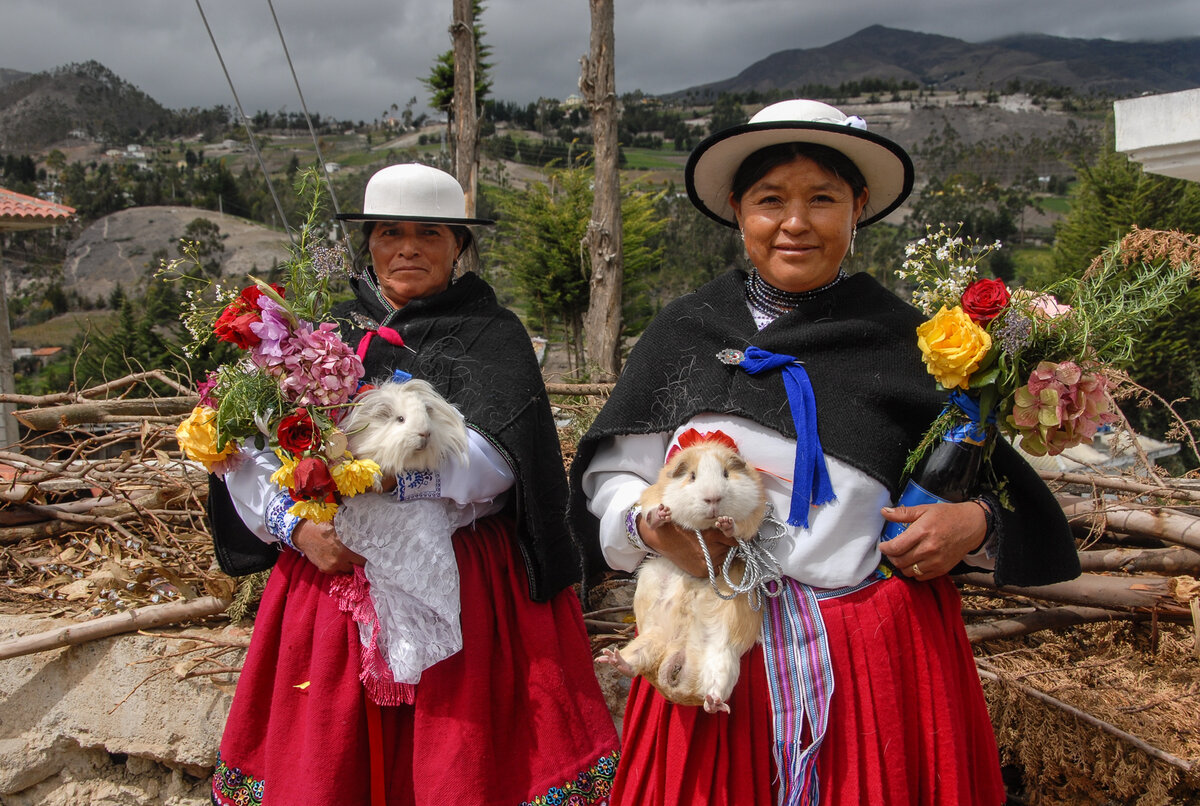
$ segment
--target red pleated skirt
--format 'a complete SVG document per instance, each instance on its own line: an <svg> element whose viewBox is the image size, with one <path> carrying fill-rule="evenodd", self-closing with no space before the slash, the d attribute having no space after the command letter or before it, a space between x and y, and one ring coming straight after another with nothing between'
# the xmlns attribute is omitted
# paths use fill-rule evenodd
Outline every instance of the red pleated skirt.
<svg viewBox="0 0 1200 806"><path fill-rule="evenodd" d="M283 551L264 592L251 643L225 729L212 787L215 804L308 806L372 804L372 775L380 775L388 806L543 803L554 792L562 804L600 804L608 794L618 754L615 729L596 680L579 602L573 591L565 590L548 603L534 603L528 599L525 568L516 550L509 520L489 517L454 533L454 545L461 583L463 650L425 671L416 687L415 704L390 707L368 704L359 677L360 641L356 624L327 593L329 578L296 552ZM374 715L382 740L372 749L367 725Z"/></svg>
<svg viewBox="0 0 1200 806"><path fill-rule="evenodd" d="M829 726L817 759L821 806L889 805L996 806L1006 801L996 745L969 643L962 624L960 596L948 576L924 583L895 577L820 603L834 674ZM621 759L610 802L615 806L769 806L776 802L778 784L772 753L772 714L761 646L756 646L742 658L741 675L729 701L730 714L707 715L701 707L672 705L641 677L634 680L624 718Z"/></svg>

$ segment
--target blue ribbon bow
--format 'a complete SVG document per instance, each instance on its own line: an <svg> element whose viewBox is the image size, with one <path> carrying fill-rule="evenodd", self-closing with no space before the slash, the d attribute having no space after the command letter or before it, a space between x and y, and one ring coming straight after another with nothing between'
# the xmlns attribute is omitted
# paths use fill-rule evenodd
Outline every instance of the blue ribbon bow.
<svg viewBox="0 0 1200 806"><path fill-rule="evenodd" d="M810 380L802 365L792 356L774 353L750 345L746 350L744 359L737 365L751 375L782 367L783 380L797 436L797 445L793 479L791 508L787 523L807 529L809 509L835 500L817 428L816 403Z"/></svg>
<svg viewBox="0 0 1200 806"><path fill-rule="evenodd" d="M391 380L392 383L403 383L414 378L411 374L405 371L396 368L393 373Z"/></svg>

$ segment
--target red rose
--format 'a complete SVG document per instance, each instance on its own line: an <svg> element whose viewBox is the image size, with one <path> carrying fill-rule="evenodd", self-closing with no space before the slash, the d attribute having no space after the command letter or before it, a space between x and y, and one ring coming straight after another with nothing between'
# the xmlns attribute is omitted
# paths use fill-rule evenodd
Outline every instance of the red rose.
<svg viewBox="0 0 1200 806"><path fill-rule="evenodd" d="M298 500L309 500L323 502L333 502L336 491L336 485L325 462L318 458L308 457L300 460L296 465L293 471L294 486L290 491L294 498Z"/></svg>
<svg viewBox="0 0 1200 806"><path fill-rule="evenodd" d="M214 326L214 333L218 340L234 343L241 349L248 349L260 343L262 339L251 331L250 325L261 322L261 318L256 309L252 312L247 312L241 309L240 301L236 301L228 306L218 318Z"/></svg>
<svg viewBox="0 0 1200 806"><path fill-rule="evenodd" d="M1009 292L1003 281L999 279L981 279L972 283L964 290L961 301L964 310L978 325L988 322L999 314L1009 302L1010 296Z"/></svg>
<svg viewBox="0 0 1200 806"><path fill-rule="evenodd" d="M282 419L277 428L277 432L280 448L296 455L319 447L321 440L320 433L306 408L301 408L297 412Z"/></svg>
<svg viewBox="0 0 1200 806"><path fill-rule="evenodd" d="M258 302L263 293L260 287L256 283L246 288L241 291L238 299L247 309L257 311L259 308ZM270 287L274 290L282 297L285 295L284 287L271 282Z"/></svg>

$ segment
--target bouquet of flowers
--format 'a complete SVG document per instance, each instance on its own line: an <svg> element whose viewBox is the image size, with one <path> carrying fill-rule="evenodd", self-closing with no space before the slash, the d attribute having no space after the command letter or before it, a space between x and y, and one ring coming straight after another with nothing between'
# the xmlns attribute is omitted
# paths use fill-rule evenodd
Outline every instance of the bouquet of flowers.
<svg viewBox="0 0 1200 806"><path fill-rule="evenodd" d="M271 480L288 489L295 502L289 512L316 522L332 520L340 499L373 488L381 473L374 461L355 459L347 450L347 437L338 427L364 375L363 364L352 348L340 339L333 323L325 322L331 306L330 279L349 271L344 251L314 244L321 208L315 174L302 177L300 190L311 197L308 215L285 267L286 282L281 285L250 277L251 284L237 291L200 280L207 287L186 292L190 303L184 320L193 338L192 349L214 339L236 345L242 352L237 361L220 366L199 385L200 403L176 430L177 438L185 454L221 477L242 459L241 446L273 449L283 464ZM200 264L193 244L184 244L184 258L165 264L159 273L173 279L198 280L186 272L187 264Z"/></svg>
<svg viewBox="0 0 1200 806"><path fill-rule="evenodd" d="M1079 282L1042 291L1008 287L1002 280L979 277L978 262L1001 244L985 245L952 233L944 226L909 245L899 276L914 285L913 302L930 318L917 328L917 339L927 368L950 397L947 406L909 458L905 473L910 475L924 455L956 428L967 427L967 440L987 444L997 430L1020 440L1020 448L1033 455L1056 455L1092 437L1102 425L1121 419L1110 394L1116 371L1131 360L1139 327L1163 312L1187 290L1198 255L1195 244L1175 233L1136 229L1097 258Z"/></svg>

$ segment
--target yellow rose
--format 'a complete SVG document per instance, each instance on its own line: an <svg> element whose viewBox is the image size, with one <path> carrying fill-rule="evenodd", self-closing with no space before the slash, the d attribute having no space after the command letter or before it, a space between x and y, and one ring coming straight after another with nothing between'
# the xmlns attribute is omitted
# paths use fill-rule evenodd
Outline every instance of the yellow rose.
<svg viewBox="0 0 1200 806"><path fill-rule="evenodd" d="M967 389L970 377L993 346L991 336L974 322L959 306L949 309L943 306L932 318L917 328L918 343L928 370L947 390L956 387Z"/></svg>
<svg viewBox="0 0 1200 806"><path fill-rule="evenodd" d="M177 427L176 434L178 443L188 458L202 463L210 471L214 465L231 456L238 449L233 441L228 442L218 451L216 444L215 410L206 406L197 406L185 420Z"/></svg>
<svg viewBox="0 0 1200 806"><path fill-rule="evenodd" d="M353 496L372 488L381 474L381 469L373 460L347 460L331 466L331 474L340 494L347 497Z"/></svg>

